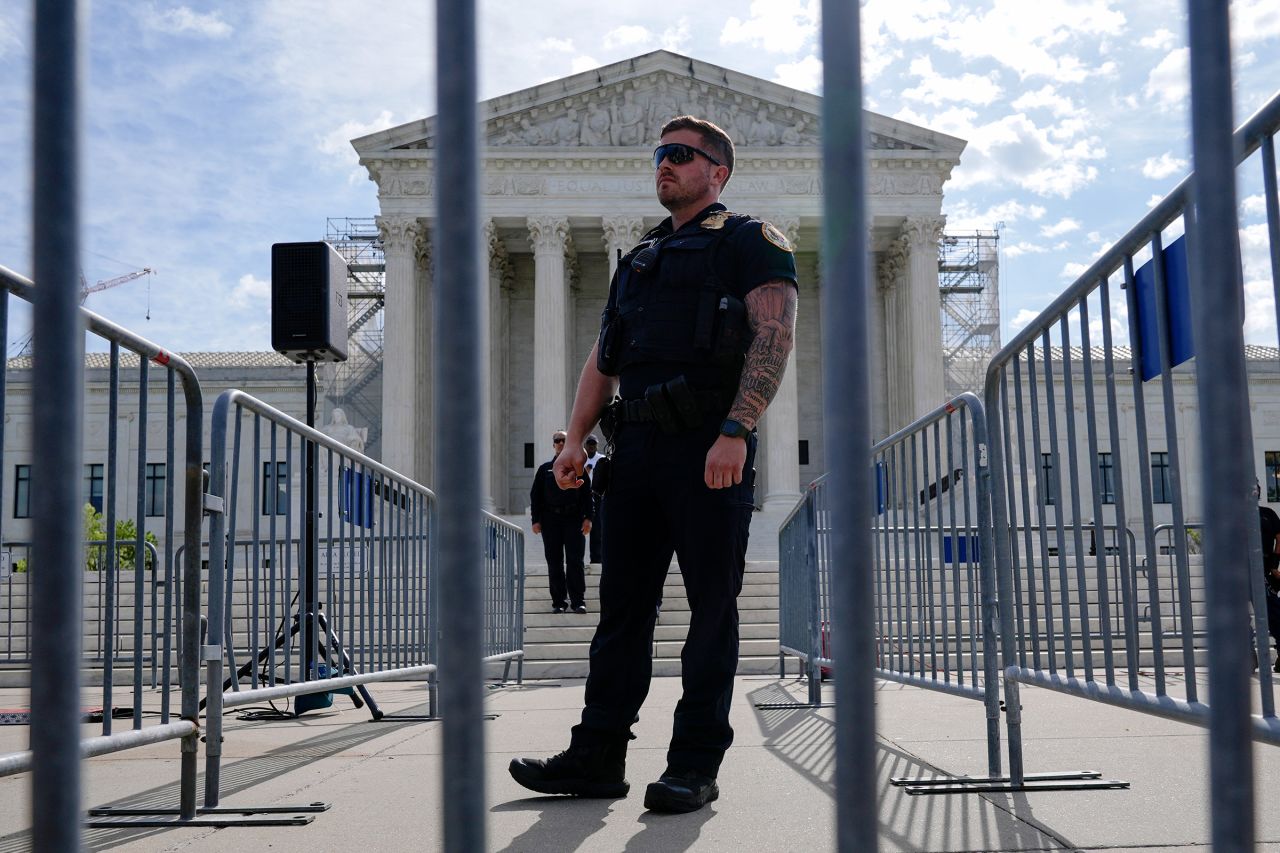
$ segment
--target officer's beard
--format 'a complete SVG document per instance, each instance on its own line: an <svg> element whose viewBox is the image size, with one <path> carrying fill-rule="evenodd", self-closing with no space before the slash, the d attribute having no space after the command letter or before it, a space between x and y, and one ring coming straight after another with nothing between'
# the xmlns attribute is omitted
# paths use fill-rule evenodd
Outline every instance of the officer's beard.
<svg viewBox="0 0 1280 853"><path fill-rule="evenodd" d="M696 179L696 185L683 182L677 177L673 177L670 183L658 183L657 194L660 204L670 212L676 212L685 208L705 197L710 186L710 182L705 175L698 175Z"/></svg>

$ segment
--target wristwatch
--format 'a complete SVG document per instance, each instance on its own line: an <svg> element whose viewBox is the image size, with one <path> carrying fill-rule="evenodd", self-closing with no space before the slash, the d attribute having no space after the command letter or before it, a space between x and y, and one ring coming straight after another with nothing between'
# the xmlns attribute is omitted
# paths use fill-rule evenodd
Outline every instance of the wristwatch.
<svg viewBox="0 0 1280 853"><path fill-rule="evenodd" d="M720 430L720 434L733 438L740 438L746 440L752 431L743 424L738 421L731 419L727 419L723 421Z"/></svg>

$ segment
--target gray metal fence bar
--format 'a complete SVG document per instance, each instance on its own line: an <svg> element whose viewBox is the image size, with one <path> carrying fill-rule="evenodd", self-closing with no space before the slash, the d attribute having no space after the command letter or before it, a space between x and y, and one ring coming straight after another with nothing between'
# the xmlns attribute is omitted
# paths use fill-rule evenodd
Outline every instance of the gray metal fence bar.
<svg viewBox="0 0 1280 853"><path fill-rule="evenodd" d="M821 252L824 418L828 457L831 518L860 520L856 523L831 525L831 558L840 569L832 577L832 610L849 616L834 627L833 648L847 662L837 683L836 787L845 806L837 811L837 848L844 853L873 853L878 849L874 685L874 591L871 574L873 543L868 522L873 516L868 451L872 443L869 402L867 293L869 274L867 244L866 184L859 4L826 0L822 4L823 103L822 107L823 217Z"/></svg>
<svg viewBox="0 0 1280 853"><path fill-rule="evenodd" d="M1214 567L1206 579L1210 644L1209 691L1214 700L1209 729L1210 787L1212 794L1212 841L1218 853L1244 853L1254 848L1254 805L1252 749L1248 727L1250 716L1248 655L1239 640L1240 603L1249 597L1249 540L1257 541L1257 519L1247 496L1253 480L1252 439L1242 324L1243 310L1233 151L1230 31L1227 4L1218 0L1192 0L1188 3L1190 55L1193 195L1197 209L1192 234L1200 251L1191 253L1193 317L1198 369L1214 380L1196 383L1201 413L1201 469L1204 482L1215 484L1216 495L1204 505L1206 563Z"/></svg>
<svg viewBox="0 0 1280 853"><path fill-rule="evenodd" d="M34 652L31 693L32 723L30 740L34 761L32 778L33 846L40 851L79 851L82 832L80 757L76 736L80 715L79 676L81 577L78 567L82 537L76 474L82 458L83 335L78 314L80 154L81 9L76 0L36 3L34 28L33 253L35 278L40 281L33 312L34 378L45 393L33 400L33 481L42 485L33 492L32 523L44 534L35 546L33 561L50 568L33 578Z"/></svg>
<svg viewBox="0 0 1280 853"><path fill-rule="evenodd" d="M475 570L474 556L482 552L481 528L474 522L482 507L480 489L470 458L453 450L452 439L481 421L481 390L486 387L480 372L480 288L479 241L479 136L477 114L477 41L475 0L460 0L436 5L437 134L437 241L436 287L439 297L433 319L434 358L439 368L434 388L434 408L438 421L435 444L435 472L445 487L440 494L441 648L441 709L445 727L442 781L445 851L475 851L485 849L486 829L482 672L481 665L481 577Z"/></svg>

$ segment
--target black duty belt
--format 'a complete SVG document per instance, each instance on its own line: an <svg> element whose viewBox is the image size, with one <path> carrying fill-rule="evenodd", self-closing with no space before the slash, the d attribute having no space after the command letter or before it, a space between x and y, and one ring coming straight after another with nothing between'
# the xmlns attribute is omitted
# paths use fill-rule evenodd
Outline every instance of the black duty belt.
<svg viewBox="0 0 1280 853"><path fill-rule="evenodd" d="M649 401L644 399L622 399L615 402L617 423L648 423L660 421ZM698 395L697 408L702 415L723 417L731 403L724 395L711 393Z"/></svg>

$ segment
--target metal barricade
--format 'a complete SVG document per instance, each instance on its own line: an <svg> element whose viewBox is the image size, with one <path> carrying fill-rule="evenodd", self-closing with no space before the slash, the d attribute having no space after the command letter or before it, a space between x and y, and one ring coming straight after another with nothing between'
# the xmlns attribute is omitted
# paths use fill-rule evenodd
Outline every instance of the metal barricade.
<svg viewBox="0 0 1280 853"><path fill-rule="evenodd" d="M1205 645L1216 573L1204 570L1213 558L1192 553L1200 525L1188 523L1188 478L1197 478L1207 514L1246 501L1245 493L1222 495L1222 479L1190 468L1196 455L1207 465L1212 454L1205 443L1223 421L1247 420L1247 389L1235 401L1240 418L1203 407L1204 386L1224 381L1215 370L1205 383L1206 358L1223 350L1197 333L1191 349L1190 317L1211 311L1198 303L1208 282L1195 272L1205 253L1190 204L1194 173L1154 208L993 359L987 371L985 400L991 423L994 514L1008 707L1017 708L1017 684L1023 683L1201 725L1212 725L1213 715L1202 694L1202 677L1246 646L1245 605L1253 597L1257 651L1264 660L1267 633L1255 510L1246 520L1236 508L1229 513L1235 546L1253 550L1252 593L1235 595L1237 650ZM1280 126L1280 97L1276 97L1234 134L1234 157L1239 164L1262 146L1272 256L1276 255L1278 226L1273 139ZM1253 718L1252 737L1280 744L1270 673L1263 671L1255 687L1262 714ZM1095 529L1136 531L1142 547L1088 546ZM1200 413L1198 442L1187 440L1190 423L1179 414L1187 407ZM1239 290L1238 267L1227 252L1216 258ZM1214 690L1215 702L1247 703L1247 693ZM1122 318L1128 320L1128 352L1112 340ZM1251 442L1238 443L1227 456L1253 454ZM1280 293L1280 271L1273 263L1272 277ZM1243 344L1233 354L1244 367ZM1179 364L1195 356L1195 371ZM1163 551L1157 539L1171 537Z"/></svg>
<svg viewBox="0 0 1280 853"><path fill-rule="evenodd" d="M964 394L876 444L871 452L876 494L873 560L877 678L978 700L984 704L990 778L999 777L1001 768L999 648L995 567L991 538L986 426L982 404L974 394ZM826 638L834 627L830 603L831 566L829 544L832 523L822 479L815 482L779 531L780 649L807 661L811 703L817 703L819 668L840 666L827 650ZM931 793L939 789L923 780L897 779L911 793ZM1011 751L1020 752L1018 727L1010 726Z"/></svg>
<svg viewBox="0 0 1280 853"><path fill-rule="evenodd" d="M217 508L209 532L208 703L205 808L219 806L222 713L226 709L354 688L375 719L384 717L364 684L383 681L424 679L428 683L429 719L437 715L436 671L440 652L436 498L430 490L240 390L220 394L213 407L210 498ZM504 680L514 660L519 678L523 670L523 531L485 512L482 554L484 662L504 662ZM316 447L315 487L318 495L314 569L309 566L302 514L309 476L303 461L308 443ZM236 808L243 815L259 810Z"/></svg>
<svg viewBox="0 0 1280 853"><path fill-rule="evenodd" d="M77 638L77 670L101 671L101 736L80 742L80 756L101 755L171 739L182 739L179 819L190 825L195 816L199 696L199 564L191 559L179 567L172 558L176 540L198 544L201 533L202 395L193 369L182 358L83 308L80 313L90 335L109 344L106 374L107 411L99 433L106 441L85 446L87 496L105 539L85 542L80 559L66 567L79 576L73 585L77 605L58 616L75 622L44 624L32 609L32 592L48 568L40 563L42 529L32 528L33 542L5 542L11 573L0 589L0 602L8 616L0 643L0 654L8 663L29 664L53 630ZM96 808L90 826L108 826L119 822L169 824L174 818ZM30 281L0 266L2 313L6 315L10 293L30 302L36 294ZM130 686L130 732L112 732L116 682ZM134 416L136 466L122 469L117 461L122 452L120 430L126 412ZM180 416L186 420L181 518L175 479L178 448L177 423ZM32 752L0 756L0 776L31 769ZM118 530L127 529L119 498L129 493L136 498L133 536L118 540ZM158 724L144 726L146 688L159 689ZM163 370L163 406L154 407L151 370ZM196 581L191 594L175 600L173 592L178 573ZM149 538L148 524L161 514L163 556ZM153 433L161 423L164 429L161 454L147 451ZM181 692L181 709L176 716L170 706L176 674ZM180 610L182 621L169 631L163 614ZM121 370L135 371L136 385L126 392ZM32 479L27 484L29 495L45 486ZM7 329L0 323L0 342L7 344ZM144 554L141 570L136 566L138 553ZM181 383L183 398L179 404L176 387ZM163 463L148 461L162 454ZM33 718L39 710L33 697Z"/></svg>

